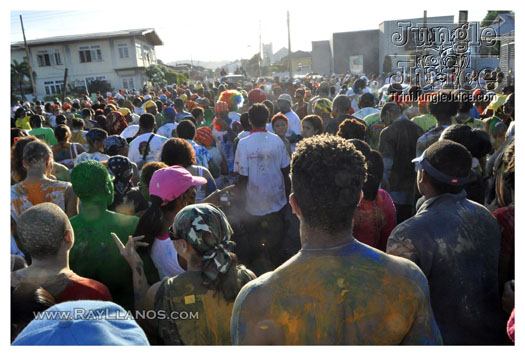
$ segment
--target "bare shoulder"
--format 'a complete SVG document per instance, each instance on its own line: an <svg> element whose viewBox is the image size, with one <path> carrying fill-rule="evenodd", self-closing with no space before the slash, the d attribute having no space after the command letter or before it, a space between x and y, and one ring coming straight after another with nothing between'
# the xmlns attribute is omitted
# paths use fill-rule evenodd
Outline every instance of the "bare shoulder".
<svg viewBox="0 0 525 356"><path fill-rule="evenodd" d="M275 272L269 272L249 282L242 288L237 297L234 304L230 328L233 345L260 345L282 343L282 333L278 327L264 314L268 311L272 298L272 274Z"/></svg>
<svg viewBox="0 0 525 356"><path fill-rule="evenodd" d="M424 274L417 264L406 258L383 253L385 260L385 268L391 276L392 278L401 280L406 283L407 287L416 289L426 294L428 290L428 282Z"/></svg>
<svg viewBox="0 0 525 356"><path fill-rule="evenodd" d="M241 306L250 308L257 305L265 299L268 295L271 290L271 286L274 279L272 276L274 272L268 272L254 279L243 286L236 299L235 303Z"/></svg>

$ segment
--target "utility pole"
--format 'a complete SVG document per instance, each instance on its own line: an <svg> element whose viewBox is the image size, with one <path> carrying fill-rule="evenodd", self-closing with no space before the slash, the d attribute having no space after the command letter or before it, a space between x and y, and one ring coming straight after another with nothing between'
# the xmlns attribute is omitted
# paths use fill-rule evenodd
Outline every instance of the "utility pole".
<svg viewBox="0 0 525 356"><path fill-rule="evenodd" d="M426 52L426 47L428 44L428 40L429 32L427 28L427 12L428 11L424 10L423 23L423 27L424 33L423 40L422 51L419 62L420 62L421 66L422 67L416 69L419 70L418 75L417 73L418 79L417 83L422 89L426 84L426 76L424 64L424 60ZM417 55L417 44L416 46L416 57Z"/></svg>
<svg viewBox="0 0 525 356"><path fill-rule="evenodd" d="M65 68L64 81L63 85L62 92L61 102L63 103L66 96L67 88L68 72L68 68Z"/></svg>
<svg viewBox="0 0 525 356"><path fill-rule="evenodd" d="M468 43L465 39L468 38L468 29L469 31L468 24L468 11L459 11L458 22L458 32L465 24L468 27L464 31L467 31L467 35L464 39L458 40L457 49L456 54L459 60L460 65L457 74L456 72L457 80L455 84L459 87L457 88L462 88L465 82L465 76L466 64L464 67L464 64L468 63Z"/></svg>
<svg viewBox="0 0 525 356"><path fill-rule="evenodd" d="M22 15L19 15L20 19L21 25L24 41L25 48L29 66L30 78L32 86L34 99L35 100L37 99L35 82L34 80L32 67L31 62L31 58L29 50L27 43L23 24ZM23 95L23 93L20 94Z"/></svg>
<svg viewBox="0 0 525 356"><path fill-rule="evenodd" d="M288 64L289 68L290 80L294 81L293 80L292 70L291 53L291 49L290 30L290 15L288 10L287 12L287 18L288 36Z"/></svg>

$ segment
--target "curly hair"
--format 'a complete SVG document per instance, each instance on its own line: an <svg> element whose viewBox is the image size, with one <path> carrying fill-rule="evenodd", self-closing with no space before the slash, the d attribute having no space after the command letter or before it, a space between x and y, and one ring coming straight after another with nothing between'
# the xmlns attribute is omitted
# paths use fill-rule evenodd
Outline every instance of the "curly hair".
<svg viewBox="0 0 525 356"><path fill-rule="evenodd" d="M354 118L350 119L345 119L339 126L338 130L337 135L345 139L354 139L365 140L367 128L366 124L359 120Z"/></svg>
<svg viewBox="0 0 525 356"><path fill-rule="evenodd" d="M351 143L340 137L327 134L313 136L298 142L291 164L292 189L305 223L309 226L316 227L329 233L335 233L350 229L352 225L352 218L359 201L366 173L365 157Z"/></svg>
<svg viewBox="0 0 525 356"><path fill-rule="evenodd" d="M185 168L196 164L196 155L194 150L190 143L183 139L179 138L171 138L165 142L162 148L161 155L161 161L169 166L178 165L185 167Z"/></svg>

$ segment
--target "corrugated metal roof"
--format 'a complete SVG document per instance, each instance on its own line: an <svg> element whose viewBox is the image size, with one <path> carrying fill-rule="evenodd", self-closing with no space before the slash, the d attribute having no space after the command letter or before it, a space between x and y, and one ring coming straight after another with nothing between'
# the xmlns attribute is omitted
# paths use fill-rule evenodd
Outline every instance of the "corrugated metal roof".
<svg viewBox="0 0 525 356"><path fill-rule="evenodd" d="M163 43L153 28L148 28L144 29L124 30L119 31L84 34L53 37L29 40L27 42L29 46L43 45L53 43L59 43L93 40L107 39L119 37L138 36L146 36L155 46L163 45ZM22 40L21 42L12 43L11 48L22 47L24 44Z"/></svg>

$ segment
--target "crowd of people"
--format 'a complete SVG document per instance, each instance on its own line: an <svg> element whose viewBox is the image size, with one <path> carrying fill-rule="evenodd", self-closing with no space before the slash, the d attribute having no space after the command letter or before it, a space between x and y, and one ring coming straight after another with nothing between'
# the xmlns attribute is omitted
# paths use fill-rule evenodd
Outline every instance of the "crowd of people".
<svg viewBox="0 0 525 356"><path fill-rule="evenodd" d="M497 71L458 89L434 83L421 87L411 78L341 75L295 79L257 78L236 83L196 82L103 93L51 101L13 102L11 116L11 338L13 345L225 345L240 344L271 345L383 345L406 344L431 345L502 345L514 343L514 88L512 79ZM50 311L70 312L68 320Z"/></svg>

